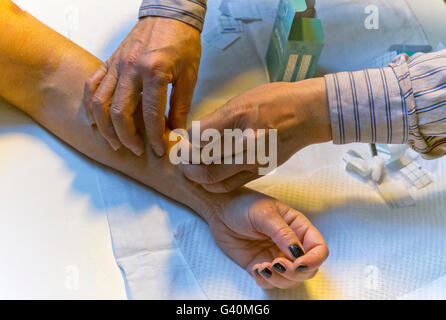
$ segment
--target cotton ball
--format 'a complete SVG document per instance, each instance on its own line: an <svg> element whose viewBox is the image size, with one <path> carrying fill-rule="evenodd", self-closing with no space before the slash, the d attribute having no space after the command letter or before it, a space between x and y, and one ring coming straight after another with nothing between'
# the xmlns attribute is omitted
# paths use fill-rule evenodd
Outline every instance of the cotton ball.
<svg viewBox="0 0 446 320"><path fill-rule="evenodd" d="M371 172L371 170L366 161L362 159L356 158L350 158L346 165L346 170L353 173L357 174L364 178L366 178L370 176Z"/></svg>
<svg viewBox="0 0 446 320"><path fill-rule="evenodd" d="M374 157L370 160L371 176L372 180L377 183L380 181L384 173L385 163L385 161L379 157Z"/></svg>

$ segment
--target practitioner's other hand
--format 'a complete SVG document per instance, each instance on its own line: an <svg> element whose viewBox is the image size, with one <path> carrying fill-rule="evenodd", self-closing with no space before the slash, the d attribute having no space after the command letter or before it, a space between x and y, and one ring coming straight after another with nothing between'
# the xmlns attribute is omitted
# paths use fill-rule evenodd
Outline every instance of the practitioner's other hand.
<svg viewBox="0 0 446 320"><path fill-rule="evenodd" d="M313 277L320 266L328 256L328 249L322 236L319 232L305 216L282 202L259 193L246 190L242 190L239 195L235 196L225 207L214 214L208 215L207 219L212 233L219 247L231 258L250 273L262 288L279 288L284 289L296 287L302 282Z"/></svg>
<svg viewBox="0 0 446 320"><path fill-rule="evenodd" d="M268 154L269 158L276 156L276 165L281 165L299 150L311 144L325 142L331 140L331 129L326 96L325 83L323 78L317 78L294 83L274 83L263 85L248 91L230 100L214 112L200 119L200 131L216 128L225 139L224 129L239 129L243 131L249 129L277 129L277 155ZM200 184L208 191L218 193L229 192L259 177L259 168L263 166L256 158L256 164L247 164L247 144L245 139L243 154L245 160L244 164L235 164L234 149L232 154L227 155L222 151L222 159L232 159L232 164L207 164L190 164L182 166L185 176L191 180ZM267 145L270 151L275 150L270 148L272 141L266 132ZM202 150L208 142L204 142L201 146ZM259 131L254 135L258 137Z"/></svg>
<svg viewBox="0 0 446 320"><path fill-rule="evenodd" d="M170 97L170 108L168 122L171 128L183 128L186 124L186 120L190 107L197 79L201 53L201 43L199 31L193 27L180 21L159 17L147 17L140 20L112 56L86 81L84 99L84 105L91 124L96 124L101 134L116 151L123 145L137 155L141 155L144 151L144 145L142 136L138 131L135 125L136 109L140 105L142 92L142 114L148 140L155 153L159 156L163 155L166 149L162 136L165 127L164 116L166 108L168 83L172 83L172 93Z"/></svg>

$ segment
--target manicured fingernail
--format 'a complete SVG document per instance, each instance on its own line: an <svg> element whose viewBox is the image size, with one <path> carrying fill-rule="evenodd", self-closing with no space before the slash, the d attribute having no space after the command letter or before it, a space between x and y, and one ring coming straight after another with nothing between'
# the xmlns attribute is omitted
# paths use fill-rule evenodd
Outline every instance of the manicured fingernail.
<svg viewBox="0 0 446 320"><path fill-rule="evenodd" d="M278 272L280 273L284 273L286 270L286 269L283 265L279 263L275 263L273 266L273 269Z"/></svg>
<svg viewBox="0 0 446 320"><path fill-rule="evenodd" d="M255 268L254 272L256 275L256 276L260 277L261 276L257 268L256 270Z"/></svg>
<svg viewBox="0 0 446 320"><path fill-rule="evenodd" d="M302 271L307 269L308 267L304 265L299 265L301 266L296 267L296 271Z"/></svg>
<svg viewBox="0 0 446 320"><path fill-rule="evenodd" d="M267 268L264 268L261 272L266 278L270 278L272 275L272 271Z"/></svg>
<svg viewBox="0 0 446 320"><path fill-rule="evenodd" d="M120 148L120 144L119 144L115 142L110 142L110 144L114 151L118 151Z"/></svg>
<svg viewBox="0 0 446 320"><path fill-rule="evenodd" d="M304 255L304 251L303 250L299 245L295 244L294 244L290 246L289 249L292 255L296 258L298 258Z"/></svg>

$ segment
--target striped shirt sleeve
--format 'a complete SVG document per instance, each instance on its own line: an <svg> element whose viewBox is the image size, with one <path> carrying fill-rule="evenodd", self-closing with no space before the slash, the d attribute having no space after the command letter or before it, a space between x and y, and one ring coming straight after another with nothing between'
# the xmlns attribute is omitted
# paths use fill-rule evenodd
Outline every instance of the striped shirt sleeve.
<svg viewBox="0 0 446 320"><path fill-rule="evenodd" d="M203 27L207 7L206 4L206 0L144 0L139 11L139 18L150 16L166 17L182 21L196 28L201 32Z"/></svg>
<svg viewBox="0 0 446 320"><path fill-rule="evenodd" d="M344 72L325 75L328 102L330 110L333 141L337 144L356 142L392 144L407 144L426 158L437 158L446 154L446 49L435 53L423 54L419 53L410 58L404 54L397 56L389 66L379 69L370 69L353 72Z"/></svg>

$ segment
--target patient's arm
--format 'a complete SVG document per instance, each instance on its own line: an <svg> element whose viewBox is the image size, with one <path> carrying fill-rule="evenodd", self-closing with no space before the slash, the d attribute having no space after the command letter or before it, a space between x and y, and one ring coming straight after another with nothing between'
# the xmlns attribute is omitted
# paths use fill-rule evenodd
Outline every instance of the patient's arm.
<svg viewBox="0 0 446 320"><path fill-rule="evenodd" d="M184 178L181 170L170 163L167 156L159 158L151 153L151 148L146 148L147 153L140 157L135 156L125 148L115 153L95 128L90 126L82 105L85 80L101 65L101 61L18 8L9 1L0 0L0 96L21 109L61 139L85 155L103 164L111 167L155 189L165 195L191 208L207 221L218 244L229 256L254 275L256 269L272 269L273 263L280 262L286 269L285 273L273 272L271 277L265 274L255 276L258 283L264 287L291 287L312 276L328 254L324 241L312 224L301 214L276 200L251 191L245 190L229 194L211 194ZM300 252L288 248L293 244L304 247L306 254L297 259L292 255ZM307 268L298 272L294 269L300 264Z"/></svg>
<svg viewBox="0 0 446 320"><path fill-rule="evenodd" d="M125 150L115 152L109 148L97 130L90 127L82 107L82 99L85 80L102 64L100 60L43 24L28 14L13 6L10 1L0 0L0 95L14 105L21 109L61 139L82 153L97 161L120 171L170 197L180 201L194 210L201 213L203 204L210 205L215 202L185 179L180 171L173 167L166 158L160 159L149 152L138 158Z"/></svg>

